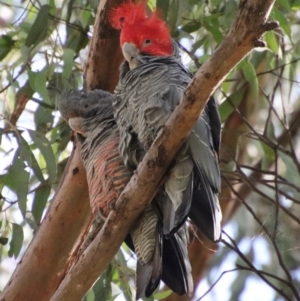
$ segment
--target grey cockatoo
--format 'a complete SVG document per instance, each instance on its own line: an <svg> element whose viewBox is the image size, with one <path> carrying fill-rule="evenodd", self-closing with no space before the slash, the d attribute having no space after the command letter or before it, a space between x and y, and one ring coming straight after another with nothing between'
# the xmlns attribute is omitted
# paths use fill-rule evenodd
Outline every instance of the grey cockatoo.
<svg viewBox="0 0 300 301"><path fill-rule="evenodd" d="M120 142L119 149L126 166L135 168L151 145L159 130L165 123L181 99L186 88L192 77L179 60L177 45L172 42L169 31L165 22L161 20L156 12L149 14L146 8L146 1L137 4L127 2L113 10L111 14L111 22L114 27L121 30L120 43L125 59L120 68L120 79L115 91L113 104L114 114L120 133ZM172 235L185 221L188 216L212 241L218 241L221 236L221 222L222 216L218 198L220 190L220 172L218 162L218 156L220 141L220 119L215 102L212 97L191 132L188 138L176 156L172 165L167 175L167 179L161 193L167 196L161 204L163 219L163 229L165 235Z"/></svg>
<svg viewBox="0 0 300 301"><path fill-rule="evenodd" d="M95 90L88 93L82 91L72 90L59 97L58 106L63 118L67 120L71 128L76 132L81 145L81 155L86 170L91 206L94 213L99 212L101 217L105 219L113 208L115 202L131 177L133 172L125 166L118 150L119 140L119 133L113 115L111 94L101 90ZM136 277L137 289L137 299L143 295L150 296L158 285L161 278L177 294L191 293L192 289L191 269L188 258L187 247L188 234L186 226L182 227L176 234L169 239L165 238L162 232L162 217L158 202L163 202L164 196L158 195L155 208L151 203L138 219L125 241L135 252L138 260Z"/></svg>

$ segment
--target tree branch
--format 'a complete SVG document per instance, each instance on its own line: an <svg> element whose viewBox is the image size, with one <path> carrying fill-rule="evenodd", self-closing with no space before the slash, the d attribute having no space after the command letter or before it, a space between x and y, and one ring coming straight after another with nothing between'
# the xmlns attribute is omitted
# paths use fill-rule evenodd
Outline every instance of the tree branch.
<svg viewBox="0 0 300 301"><path fill-rule="evenodd" d="M108 20L108 14L112 8L117 6L123 2L123 0L102 0L99 4L97 16L94 26L94 33L90 45L90 49L88 59L86 63L85 70L86 90L102 89L111 92L113 92L118 80L118 76L116 76L116 69L118 72L120 64L123 60L123 56L119 44L119 32L112 28Z"/></svg>
<svg viewBox="0 0 300 301"><path fill-rule="evenodd" d="M27 81L24 85L24 86L20 88L16 94L15 101L15 107L10 117L10 123L14 126L15 126L20 116L24 110L27 103L30 99L32 96L34 92L29 83L29 81Z"/></svg>
<svg viewBox="0 0 300 301"><path fill-rule="evenodd" d="M205 106L210 96L234 66L255 47L264 45L260 38L265 31L278 27L277 23L266 23L267 19L275 0L249 0L241 1L239 13L229 33L209 60L199 69L194 78L185 91L183 99L160 132L142 161L139 165L136 172L118 199L115 210L110 212L109 216L99 234L82 255L75 266L69 272L50 301L81 300L92 285L113 258L130 229L139 215L155 194L160 182L172 159L186 138Z"/></svg>

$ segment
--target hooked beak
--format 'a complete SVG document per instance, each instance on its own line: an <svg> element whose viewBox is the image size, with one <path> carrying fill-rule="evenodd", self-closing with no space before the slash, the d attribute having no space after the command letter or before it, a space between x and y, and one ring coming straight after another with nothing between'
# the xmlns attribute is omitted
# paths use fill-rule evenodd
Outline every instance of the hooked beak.
<svg viewBox="0 0 300 301"><path fill-rule="evenodd" d="M83 125L84 118L82 117L72 117L74 118L69 118L68 123L72 130L80 134L84 137L87 137L86 133L84 132Z"/></svg>
<svg viewBox="0 0 300 301"><path fill-rule="evenodd" d="M137 63L136 59L138 55L140 52L138 48L132 43L125 42L122 47L122 52L124 56L124 57L129 64L130 68L131 69L135 69L133 68L137 67Z"/></svg>

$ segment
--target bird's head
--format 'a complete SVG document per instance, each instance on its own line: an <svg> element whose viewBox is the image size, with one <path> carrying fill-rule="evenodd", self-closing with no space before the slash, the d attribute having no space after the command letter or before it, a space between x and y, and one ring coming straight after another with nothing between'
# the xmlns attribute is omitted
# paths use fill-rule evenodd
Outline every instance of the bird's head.
<svg viewBox="0 0 300 301"><path fill-rule="evenodd" d="M120 42L123 54L129 64L131 69L136 65L136 57L140 54L152 56L168 56L172 55L173 48L170 33L166 23L159 16L157 11L150 14L147 10L147 1L142 1L137 4L135 4L129 1L112 10L110 17L111 23L114 28L121 30L120 38Z"/></svg>

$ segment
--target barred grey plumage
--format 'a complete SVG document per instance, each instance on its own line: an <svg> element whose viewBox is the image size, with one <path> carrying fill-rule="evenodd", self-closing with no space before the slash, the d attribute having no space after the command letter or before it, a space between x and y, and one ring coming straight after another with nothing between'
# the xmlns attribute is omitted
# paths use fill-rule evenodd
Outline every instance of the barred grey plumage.
<svg viewBox="0 0 300 301"><path fill-rule="evenodd" d="M94 213L99 212L102 218L106 218L118 197L131 177L133 172L125 166L118 150L119 140L119 133L113 117L112 104L112 95L106 91L96 90L87 93L83 91L72 90L65 93L59 97L58 106L62 116L68 121L70 126L78 135L79 140L82 144L81 149L81 155L86 170L91 206ZM167 240L162 234L161 216L158 212L159 204L155 210L153 205L149 205L139 218L125 241L136 252L138 261L136 278L138 298L145 293L148 297L155 290L161 278L171 289L179 294L185 293L185 288L181 285L187 281L185 274L190 272L190 267L185 263L188 259L186 248L186 241L178 233ZM177 255L170 259L165 250L170 250ZM160 194L162 203L165 196ZM189 269L187 273L184 269Z"/></svg>
<svg viewBox="0 0 300 301"><path fill-rule="evenodd" d="M121 137L119 149L126 165L135 167L138 163L142 154L147 151L159 130L165 123L181 99L184 91L191 80L191 75L176 58L169 56L152 56L140 55L135 58L135 62L139 62L138 66L131 70L123 63L119 82L115 90L113 105L115 117L117 122ZM184 220L188 214L191 205L196 210L190 210L190 216L199 228L213 241L219 241L221 233L221 212L217 195L220 190L220 174L217 155L219 148L220 124L218 112L213 98L211 98L203 113L198 120L186 142L176 156L174 165L169 174L164 189L170 201L164 204L163 214L164 218L164 234L172 233ZM216 123L213 131L212 122ZM193 192L193 200L191 204L191 196ZM136 157L137 152L140 157ZM138 146L141 150L137 151ZM194 188L192 193L193 184Z"/></svg>

